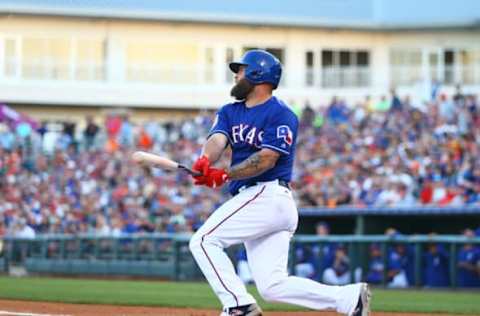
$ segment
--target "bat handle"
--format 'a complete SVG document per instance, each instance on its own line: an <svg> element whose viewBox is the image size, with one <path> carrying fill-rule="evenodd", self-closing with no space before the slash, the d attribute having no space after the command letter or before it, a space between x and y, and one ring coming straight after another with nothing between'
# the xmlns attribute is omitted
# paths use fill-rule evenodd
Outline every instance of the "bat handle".
<svg viewBox="0 0 480 316"><path fill-rule="evenodd" d="M183 170L190 174L190 175L195 176L201 176L202 174L201 172L195 171L183 165L179 164L178 167L178 168Z"/></svg>

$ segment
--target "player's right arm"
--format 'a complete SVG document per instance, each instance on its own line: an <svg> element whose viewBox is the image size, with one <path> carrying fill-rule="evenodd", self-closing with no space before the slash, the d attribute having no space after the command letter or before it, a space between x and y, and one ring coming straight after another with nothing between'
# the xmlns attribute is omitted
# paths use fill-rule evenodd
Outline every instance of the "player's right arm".
<svg viewBox="0 0 480 316"><path fill-rule="evenodd" d="M205 176L208 172L210 166L219 160L226 147L230 140L229 129L229 124L226 106L223 106L217 113L211 129L207 138L207 140L203 146L201 155L192 166L192 169L199 171ZM200 178L196 179L198 183L202 184L204 179L200 182Z"/></svg>
<svg viewBox="0 0 480 316"><path fill-rule="evenodd" d="M229 122L229 105L225 105L217 112L206 142L203 147L202 156L206 156L209 160L212 165L219 160L223 152L227 146L231 141Z"/></svg>
<svg viewBox="0 0 480 316"><path fill-rule="evenodd" d="M202 152L202 156L206 156L211 163L213 164L220 159L220 158L228 143L228 139L224 134L220 133L215 133L210 135L203 147Z"/></svg>

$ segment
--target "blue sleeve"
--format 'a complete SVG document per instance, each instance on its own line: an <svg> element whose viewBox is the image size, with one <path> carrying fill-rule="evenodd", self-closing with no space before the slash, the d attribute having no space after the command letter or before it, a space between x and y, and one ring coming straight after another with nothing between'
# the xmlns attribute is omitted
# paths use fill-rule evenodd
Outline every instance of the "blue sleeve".
<svg viewBox="0 0 480 316"><path fill-rule="evenodd" d="M216 133L220 133L225 135L227 138L230 144L232 144L230 133L229 123L226 106L224 106L218 111L216 115L211 129L207 137L207 139L211 136Z"/></svg>
<svg viewBox="0 0 480 316"><path fill-rule="evenodd" d="M264 132L261 147L272 149L282 154L289 155L291 152L296 140L297 135L298 123L297 117L291 112L287 110L282 110L272 115L272 118Z"/></svg>

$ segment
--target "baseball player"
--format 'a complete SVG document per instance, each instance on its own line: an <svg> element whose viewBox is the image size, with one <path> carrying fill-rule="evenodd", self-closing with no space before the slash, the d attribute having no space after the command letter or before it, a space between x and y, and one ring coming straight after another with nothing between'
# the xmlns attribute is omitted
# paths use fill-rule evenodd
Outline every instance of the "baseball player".
<svg viewBox="0 0 480 316"><path fill-rule="evenodd" d="M223 106L218 112L200 157L192 167L203 175L195 177L195 185L205 185L212 188L219 187L228 182L229 190L233 197L215 211L193 236L189 245L193 256L224 307L222 315L240 315L257 316L262 315L262 311L236 274L232 263L224 252L224 248L244 242L247 253L249 266L259 292L265 300L295 304L318 310L335 310L340 313L353 316L365 316L369 314L370 293L367 284L360 283L343 286L327 286L308 279L288 276L287 267L290 240L297 227L298 213L289 184L294 160L298 123L296 116L283 102L272 95L272 91L278 87L282 71L280 61L268 52L261 50L250 50L237 62L230 63L229 67L235 74L235 83L230 94L238 101ZM225 170L212 167L228 145L232 150L231 166Z"/></svg>

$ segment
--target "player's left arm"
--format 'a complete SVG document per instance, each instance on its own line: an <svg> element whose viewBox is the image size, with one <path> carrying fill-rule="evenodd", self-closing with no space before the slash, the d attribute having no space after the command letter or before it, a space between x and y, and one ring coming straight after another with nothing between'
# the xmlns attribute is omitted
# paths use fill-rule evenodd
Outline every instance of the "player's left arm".
<svg viewBox="0 0 480 316"><path fill-rule="evenodd" d="M238 164L227 169L226 172L229 179L235 180L248 178L256 176L261 174L270 169L274 167L280 155L278 152L268 148L264 148L259 151L253 154L242 162Z"/></svg>

